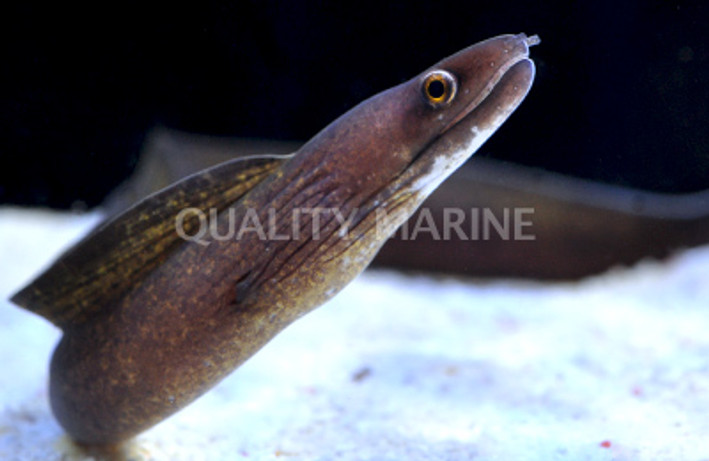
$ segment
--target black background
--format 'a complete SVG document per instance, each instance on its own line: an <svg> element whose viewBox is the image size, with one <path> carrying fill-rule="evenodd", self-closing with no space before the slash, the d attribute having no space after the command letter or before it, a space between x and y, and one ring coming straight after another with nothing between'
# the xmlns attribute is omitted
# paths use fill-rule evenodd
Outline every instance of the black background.
<svg viewBox="0 0 709 461"><path fill-rule="evenodd" d="M709 95L708 8L698 1L534 2L471 1L437 2L429 1L394 2L247 1L158 6L94 3L94 7L70 9L62 4L29 3L6 12L2 74L0 203L31 204L64 208L94 206L133 169L147 131L156 124L201 133L305 141L341 113L371 95L410 78L442 58L474 42L503 33L540 34L543 43L531 50L538 69L536 84L524 104L478 154L616 184L665 192L686 192L709 188Z"/></svg>

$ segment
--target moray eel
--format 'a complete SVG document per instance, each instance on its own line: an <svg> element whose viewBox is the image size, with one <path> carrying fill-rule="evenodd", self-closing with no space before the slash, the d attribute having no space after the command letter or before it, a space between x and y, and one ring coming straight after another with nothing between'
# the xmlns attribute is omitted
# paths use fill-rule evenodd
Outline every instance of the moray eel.
<svg viewBox="0 0 709 461"><path fill-rule="evenodd" d="M12 298L15 303L47 318L64 331L50 364L50 399L54 415L72 438L86 444L112 444L130 438L184 407L224 378L294 320L328 300L366 268L386 239L450 173L463 163L502 124L526 96L535 75L528 48L540 39L521 34L499 36L461 50L410 80L362 102L326 127L293 155L245 158L227 162L189 177L150 196L103 225L60 257L50 268Z"/></svg>

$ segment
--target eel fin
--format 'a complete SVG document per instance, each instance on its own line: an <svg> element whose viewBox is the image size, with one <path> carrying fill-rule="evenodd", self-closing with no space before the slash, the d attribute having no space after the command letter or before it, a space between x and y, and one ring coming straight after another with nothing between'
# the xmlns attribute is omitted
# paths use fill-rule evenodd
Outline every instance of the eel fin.
<svg viewBox="0 0 709 461"><path fill-rule="evenodd" d="M79 242L64 253L43 273L11 298L12 302L51 321L62 329L79 324L100 313L107 313L125 293L168 257L181 244L185 243L176 231L175 220L178 213L187 208L197 208L205 212L213 208L220 211L236 201L271 174L293 155L285 156L264 156L235 159L189 176L145 198L124 212L99 225ZM184 231L188 232L198 221L194 215L193 219L184 221Z"/></svg>

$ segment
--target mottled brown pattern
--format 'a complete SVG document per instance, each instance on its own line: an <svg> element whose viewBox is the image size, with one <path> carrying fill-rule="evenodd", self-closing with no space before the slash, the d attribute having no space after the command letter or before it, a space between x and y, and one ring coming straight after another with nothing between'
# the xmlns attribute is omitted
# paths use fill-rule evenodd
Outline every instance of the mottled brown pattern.
<svg viewBox="0 0 709 461"><path fill-rule="evenodd" d="M523 99L533 79L533 65L527 58L531 38L507 35L474 45L432 67L445 70L457 78L457 93L445 104L430 104L420 84L429 71L358 105L319 133L291 158L238 160L198 174L149 197L98 230L65 254L44 274L12 299L17 303L50 319L65 331L52 359L50 389L52 408L58 420L72 437L84 443L113 443L127 439L184 407L240 365L287 325L334 295L367 266L388 235L375 231L375 211L382 208L400 211L386 231L392 232L426 197L415 185L416 179L436 171L434 162L452 159L482 131L488 136ZM347 216L354 210L353 232L343 237L335 221L324 221L319 238L304 221L297 239L264 239L252 232L239 239L218 240L210 235L206 246L180 239L174 230L175 216L184 207L218 208L217 232L226 235L231 217L243 218L253 209L264 223L272 210L281 217L301 207L336 207Z"/></svg>

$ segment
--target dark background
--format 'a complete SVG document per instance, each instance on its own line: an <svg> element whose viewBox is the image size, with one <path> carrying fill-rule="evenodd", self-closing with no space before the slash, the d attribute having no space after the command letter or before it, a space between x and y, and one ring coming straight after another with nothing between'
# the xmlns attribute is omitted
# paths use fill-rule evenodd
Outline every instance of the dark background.
<svg viewBox="0 0 709 461"><path fill-rule="evenodd" d="M699 1L531 2L470 1L433 2L429 0L398 2L249 1L139 7L103 3L75 10L31 2L5 13L7 39L3 43L0 166L0 203L31 204L64 208L94 206L132 171L147 131L157 125L211 134L305 141L344 111L369 96L412 77L440 59L472 43L502 33L540 34L543 43L531 50L538 69L537 80L527 100L478 154L606 182L665 192L686 192L709 188L709 53L706 29L709 24L709 8Z"/></svg>

